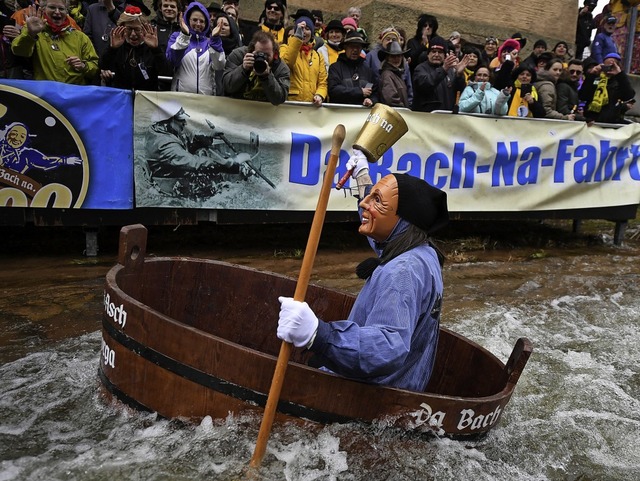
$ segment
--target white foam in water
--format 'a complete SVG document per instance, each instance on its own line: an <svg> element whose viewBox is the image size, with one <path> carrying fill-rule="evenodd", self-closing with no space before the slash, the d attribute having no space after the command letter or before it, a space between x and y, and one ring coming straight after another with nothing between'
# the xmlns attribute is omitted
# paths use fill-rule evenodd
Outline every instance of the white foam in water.
<svg viewBox="0 0 640 481"><path fill-rule="evenodd" d="M457 319L451 319L445 308L445 325L472 339L506 362L518 337L527 337L535 344L533 354L498 425L482 440L460 442L396 430L383 420L372 425L353 423L312 429L294 424L274 424L261 471L264 481L379 481L452 480L531 481L581 479L636 481L640 478L640 347L640 283L632 263L611 259L619 264L620 275L599 275L597 266L584 259L555 261L542 259L554 268L548 273L532 273L518 291L481 298L470 309L456 311ZM97 373L101 335L96 332L57 344L0 367L0 481L109 481L129 479L168 481L211 479L222 481L241 479L255 445L261 417L257 414L230 416L223 420L207 418L196 424L159 419L153 414L133 412L118 403L108 404L98 394ZM572 271L571 261L581 265L579 275ZM548 293L538 298L541 289Z"/></svg>

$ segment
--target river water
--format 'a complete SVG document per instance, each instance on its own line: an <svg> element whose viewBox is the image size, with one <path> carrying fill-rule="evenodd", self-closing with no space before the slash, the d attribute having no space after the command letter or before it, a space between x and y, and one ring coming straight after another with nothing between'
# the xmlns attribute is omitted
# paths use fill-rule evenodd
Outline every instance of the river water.
<svg viewBox="0 0 640 481"><path fill-rule="evenodd" d="M310 428L275 423L258 479L307 481L318 480L414 481L421 480L640 480L640 245L638 225L629 229L625 246L612 246L609 226L596 226L594 233L572 236L567 225L555 226L532 235L514 224L506 237L470 232L451 234L442 245L449 258L444 271L445 284L444 325L476 341L506 361L518 337L527 337L535 344L533 354L498 425L483 439L462 442L403 432L387 427L383 419L373 425L349 424ZM100 330L102 285L105 273L115 262L116 230L101 234L101 252L95 259L81 256L83 240L76 232L1 229L12 255L1 258L0 288L0 480L242 480L256 440L260 418L251 414L219 420L206 419L197 425L157 418L152 414L135 412L101 397L96 376L101 342ZM261 248L243 249L236 230L190 242L178 232L149 233L148 253L216 258L295 276L304 242L286 229ZM320 248L312 281L356 292L361 285L351 270L369 252L338 228ZM248 243L262 238L259 228ZM533 223L523 228L533 231L541 227Z"/></svg>

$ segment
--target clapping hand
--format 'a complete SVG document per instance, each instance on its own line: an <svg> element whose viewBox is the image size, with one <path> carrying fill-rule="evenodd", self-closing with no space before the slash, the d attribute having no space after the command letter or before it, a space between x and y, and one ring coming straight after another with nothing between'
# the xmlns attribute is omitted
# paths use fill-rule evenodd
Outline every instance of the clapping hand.
<svg viewBox="0 0 640 481"><path fill-rule="evenodd" d="M444 70L447 71L452 68L456 67L458 64L458 60L454 53L448 53L445 58L443 65Z"/></svg>
<svg viewBox="0 0 640 481"><path fill-rule="evenodd" d="M6 38L11 40L17 37L20 33L20 28L17 27L13 25L5 25L3 28L2 33Z"/></svg>
<svg viewBox="0 0 640 481"><path fill-rule="evenodd" d="M181 12L180 11L178 15L179 21L180 31L186 35L190 35L190 33L189 29L184 20L183 16Z"/></svg>
<svg viewBox="0 0 640 481"><path fill-rule="evenodd" d="M219 36L222 27L222 23L223 17L219 17L221 18L218 18L215 27L213 27L211 31L211 35L212 37Z"/></svg>
<svg viewBox="0 0 640 481"><path fill-rule="evenodd" d="M148 47L153 48L158 48L158 41L157 28L149 23L142 23L142 35L143 41Z"/></svg>
<svg viewBox="0 0 640 481"><path fill-rule="evenodd" d="M86 67L86 62L76 56L70 56L66 58L66 63L70 65L73 69L79 72L85 69Z"/></svg>
<svg viewBox="0 0 640 481"><path fill-rule="evenodd" d="M110 47L116 49L123 45L125 41L125 28L122 24L112 29L110 33Z"/></svg>

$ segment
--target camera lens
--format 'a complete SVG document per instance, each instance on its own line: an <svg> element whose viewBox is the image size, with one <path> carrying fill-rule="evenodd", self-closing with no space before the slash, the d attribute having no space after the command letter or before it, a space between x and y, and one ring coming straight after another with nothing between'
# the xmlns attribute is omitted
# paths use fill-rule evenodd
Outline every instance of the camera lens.
<svg viewBox="0 0 640 481"><path fill-rule="evenodd" d="M257 74L261 74L265 72L268 66L266 56L263 52L256 52L254 55L254 69Z"/></svg>

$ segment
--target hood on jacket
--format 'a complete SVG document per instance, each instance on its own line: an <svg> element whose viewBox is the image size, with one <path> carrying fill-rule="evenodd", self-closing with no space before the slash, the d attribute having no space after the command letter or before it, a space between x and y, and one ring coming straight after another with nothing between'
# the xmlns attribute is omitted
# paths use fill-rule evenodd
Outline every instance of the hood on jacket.
<svg viewBox="0 0 640 481"><path fill-rule="evenodd" d="M537 73L537 83L539 83L543 81L548 81L555 84L550 72L547 70L539 70Z"/></svg>
<svg viewBox="0 0 640 481"><path fill-rule="evenodd" d="M209 13L206 7L199 2L195 1L188 4L183 15L183 19L188 28L191 35L198 34L198 35L209 36L210 30L210 18ZM193 30L190 26L189 19L191 12L195 10L198 10L204 15L205 19L205 28L202 33L198 33Z"/></svg>

